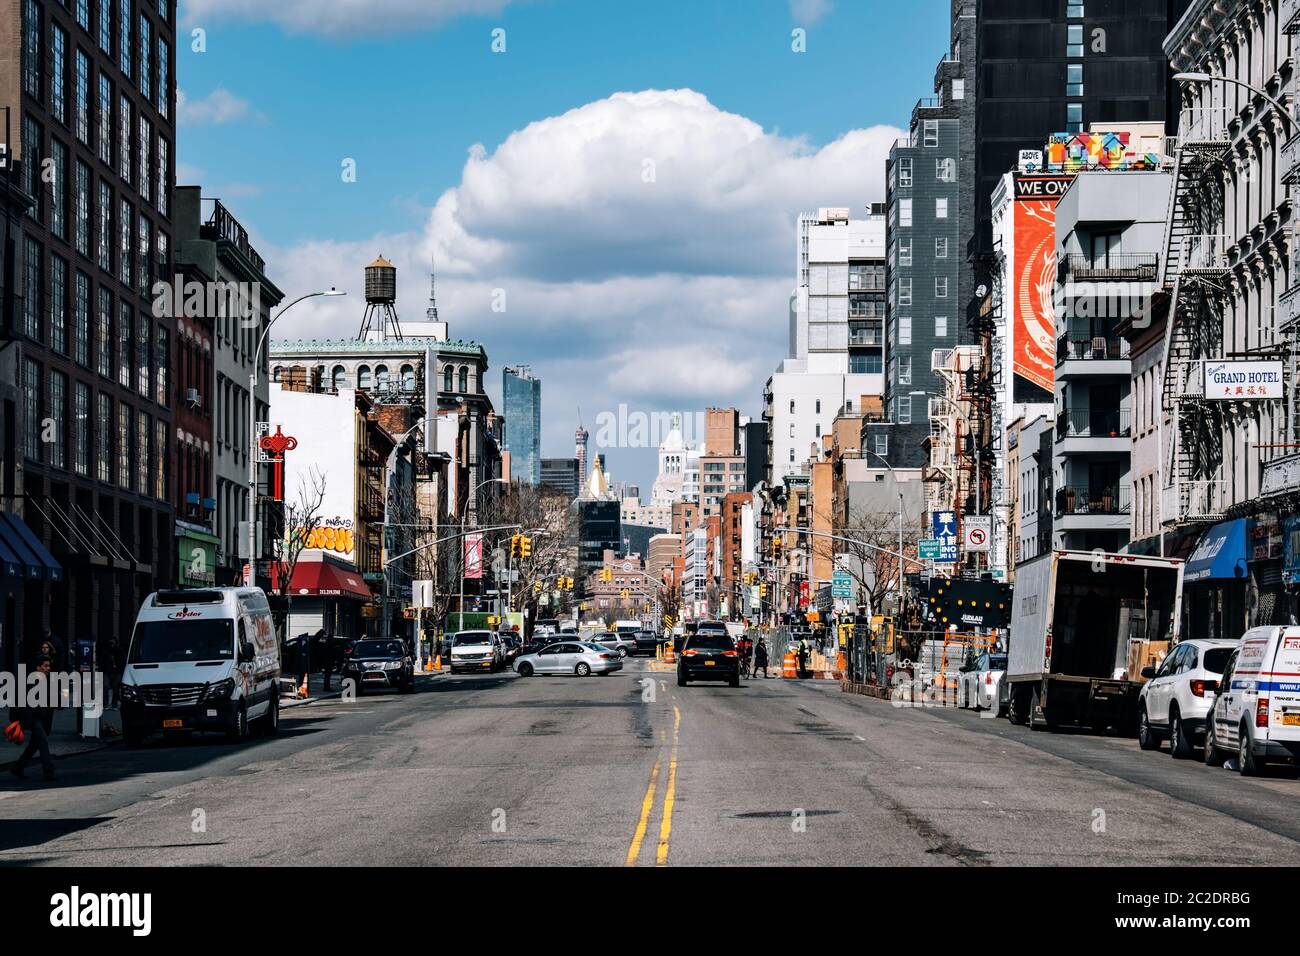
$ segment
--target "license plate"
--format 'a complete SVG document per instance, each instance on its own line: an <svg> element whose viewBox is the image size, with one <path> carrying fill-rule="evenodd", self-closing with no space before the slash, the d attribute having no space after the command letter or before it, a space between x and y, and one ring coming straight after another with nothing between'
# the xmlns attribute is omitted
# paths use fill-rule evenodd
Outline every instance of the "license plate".
<svg viewBox="0 0 1300 956"><path fill-rule="evenodd" d="M715 666L716 662L711 660L707 660L709 661L705 661L705 666Z"/></svg>
<svg viewBox="0 0 1300 956"><path fill-rule="evenodd" d="M1288 726L1300 726L1300 713L1296 713L1294 714L1284 714L1282 717L1282 724Z"/></svg>
<svg viewBox="0 0 1300 956"><path fill-rule="evenodd" d="M184 726L183 720L179 719L165 719L162 723L163 728L180 728Z"/></svg>
<svg viewBox="0 0 1300 956"><path fill-rule="evenodd" d="M481 666L490 667L492 662L488 661L484 661L486 662L482 662Z"/></svg>

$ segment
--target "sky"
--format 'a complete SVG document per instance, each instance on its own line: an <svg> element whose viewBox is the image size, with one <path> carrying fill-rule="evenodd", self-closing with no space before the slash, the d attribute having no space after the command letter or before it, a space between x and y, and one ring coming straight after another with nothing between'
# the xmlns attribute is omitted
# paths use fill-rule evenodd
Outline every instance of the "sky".
<svg viewBox="0 0 1300 956"><path fill-rule="evenodd" d="M501 367L527 364L542 381L543 455L571 456L579 412L614 479L637 483L647 498L655 475L657 434L610 429L609 422L730 405L757 419L765 380L786 355L797 214L824 206L863 207L884 197L884 161L917 99L932 92L934 68L947 47L949 0L617 0L182 0L178 42L178 184L201 184L204 197L220 198L248 229L272 279L289 297L337 286L347 298L307 300L284 316L273 337L351 337L360 330L363 266L381 253L398 267L398 316L422 321L427 306L429 262L437 262L439 311L453 338L479 341L488 349L488 391L500 409Z"/></svg>

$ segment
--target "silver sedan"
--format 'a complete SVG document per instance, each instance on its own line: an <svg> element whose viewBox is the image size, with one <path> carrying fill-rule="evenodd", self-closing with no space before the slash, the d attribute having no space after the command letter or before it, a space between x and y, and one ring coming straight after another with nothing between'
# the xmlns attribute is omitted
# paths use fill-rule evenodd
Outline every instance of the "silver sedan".
<svg viewBox="0 0 1300 956"><path fill-rule="evenodd" d="M583 677L593 674L603 676L622 669L622 660L616 652L593 642L567 641L549 645L536 653L521 656L514 662L514 669L522 676L562 674L571 674Z"/></svg>

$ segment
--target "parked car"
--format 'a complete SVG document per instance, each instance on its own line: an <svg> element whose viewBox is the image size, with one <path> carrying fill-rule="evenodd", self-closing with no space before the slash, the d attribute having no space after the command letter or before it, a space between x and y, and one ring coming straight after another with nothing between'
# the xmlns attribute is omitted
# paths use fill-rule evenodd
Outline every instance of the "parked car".
<svg viewBox="0 0 1300 956"><path fill-rule="evenodd" d="M1226 664L1207 724L1204 758L1207 765L1219 765L1235 750L1238 770L1244 775L1257 775L1272 760L1300 760L1300 626L1267 626L1248 630Z"/></svg>
<svg viewBox="0 0 1300 956"><path fill-rule="evenodd" d="M663 641L654 630L640 630L634 634L635 647L631 654L645 654L649 656L656 656L658 647Z"/></svg>
<svg viewBox="0 0 1300 956"><path fill-rule="evenodd" d="M625 658L636 651L636 644L634 633L627 633L616 631L593 632L590 640L619 654L620 658Z"/></svg>
<svg viewBox="0 0 1300 956"><path fill-rule="evenodd" d="M1139 694L1138 739L1142 750L1157 750L1165 738L1170 741L1172 755L1179 759L1192 757L1202 742L1207 717L1212 707L1225 666L1238 642L1224 639L1189 639L1178 644L1157 667L1143 667L1142 676L1147 679Z"/></svg>
<svg viewBox="0 0 1300 956"><path fill-rule="evenodd" d="M499 632L498 637L502 649L504 661L508 664L518 657L522 650L522 638L515 632Z"/></svg>
<svg viewBox="0 0 1300 956"><path fill-rule="evenodd" d="M724 628L714 629L702 623L696 633L687 637L677 664L677 686L685 686L692 680L727 681L731 687L740 687L740 669L739 656L733 641Z"/></svg>
<svg viewBox="0 0 1300 956"><path fill-rule="evenodd" d="M593 674L604 676L623 668L622 660L617 653L599 644L577 641L564 641L547 646L538 653L524 655L517 659L514 665L515 671L523 677L534 675L572 674L583 677Z"/></svg>
<svg viewBox="0 0 1300 956"><path fill-rule="evenodd" d="M459 632L453 636L451 654L450 669L453 674L471 672L494 672L504 664L504 655L497 635L488 630L468 630Z"/></svg>
<svg viewBox="0 0 1300 956"><path fill-rule="evenodd" d="M961 693L960 698L964 706L979 710L994 710L999 717L1004 713L1005 702L1001 690L1007 664L1007 654L988 652L978 656L961 674Z"/></svg>
<svg viewBox="0 0 1300 956"><path fill-rule="evenodd" d="M380 640L360 640L353 644L352 651L343 664L342 676L355 682L356 694L360 697L367 689L396 689L403 693L414 692L414 660L403 641L396 639Z"/></svg>

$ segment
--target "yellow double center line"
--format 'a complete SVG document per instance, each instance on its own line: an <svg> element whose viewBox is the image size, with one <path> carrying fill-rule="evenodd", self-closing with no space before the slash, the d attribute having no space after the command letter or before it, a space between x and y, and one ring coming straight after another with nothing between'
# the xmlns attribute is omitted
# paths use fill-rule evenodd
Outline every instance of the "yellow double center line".
<svg viewBox="0 0 1300 956"><path fill-rule="evenodd" d="M672 746L668 762L667 781L663 799L659 839L656 851L656 865L661 866L666 864L668 854L675 797L679 736L681 717L680 710L674 705L674 721ZM654 763L633 838L625 859L625 866L635 866L645 837L652 812L662 763L662 755Z"/></svg>

